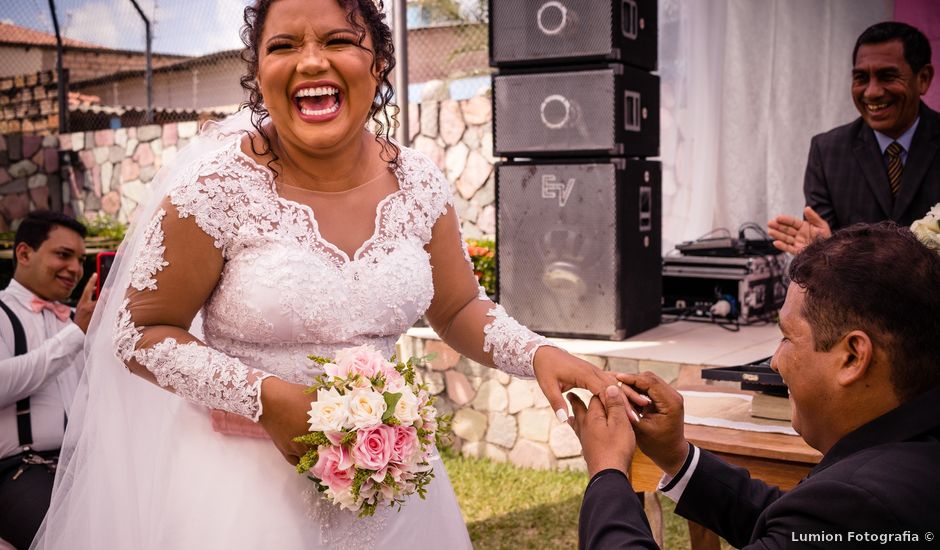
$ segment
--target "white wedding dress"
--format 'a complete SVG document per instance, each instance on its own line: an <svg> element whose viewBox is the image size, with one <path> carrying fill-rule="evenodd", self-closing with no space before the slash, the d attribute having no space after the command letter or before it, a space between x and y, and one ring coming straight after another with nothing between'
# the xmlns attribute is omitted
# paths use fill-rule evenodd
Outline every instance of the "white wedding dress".
<svg viewBox="0 0 940 550"><path fill-rule="evenodd" d="M435 477L424 500L414 496L398 512L381 506L374 517L361 519L320 499L307 477L297 474L269 440L220 434L212 430L208 409L220 409L255 420L261 417L260 384L268 375L303 384L321 371L306 355L331 356L337 349L368 343L392 356L396 341L429 307L448 322L460 350L518 376L531 376L532 356L545 340L523 328L483 297L454 307L449 285L476 284L460 244L449 184L429 159L404 147L388 193L384 182L354 190L360 197L310 197L309 201L287 199L269 171L243 152L240 135L219 135L213 151L174 173L164 200L152 209L123 250L124 271L110 287L109 307L96 318L86 381L87 399L76 402L80 415L70 426L50 513L34 548L234 549L387 548L470 548L470 541L446 473L439 459L434 462ZM326 204L319 200L375 201L374 233L351 255L322 236L315 211ZM161 388L127 372L115 354L125 361L137 361L154 374ZM201 312L202 330L185 324L196 310ZM102 359L106 335L111 338L111 357Z"/></svg>

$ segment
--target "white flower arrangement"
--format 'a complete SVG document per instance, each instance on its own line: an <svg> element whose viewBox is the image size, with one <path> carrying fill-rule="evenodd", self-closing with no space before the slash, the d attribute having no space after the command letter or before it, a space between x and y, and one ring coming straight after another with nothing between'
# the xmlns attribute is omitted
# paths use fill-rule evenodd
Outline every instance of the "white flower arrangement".
<svg viewBox="0 0 940 550"><path fill-rule="evenodd" d="M938 203L922 218L914 222L910 228L916 237L927 246L940 254L940 203Z"/></svg>

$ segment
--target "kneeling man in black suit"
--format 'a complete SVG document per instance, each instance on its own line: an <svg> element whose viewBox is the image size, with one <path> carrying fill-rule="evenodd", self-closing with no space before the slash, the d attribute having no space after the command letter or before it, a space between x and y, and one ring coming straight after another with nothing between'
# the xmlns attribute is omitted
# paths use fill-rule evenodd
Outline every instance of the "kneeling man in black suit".
<svg viewBox="0 0 940 550"><path fill-rule="evenodd" d="M857 225L835 233L830 239L813 242L792 261L789 274L792 281L780 317L781 341L771 364L789 386L793 426L809 444L825 456L798 486L786 493L751 478L746 470L730 465L684 440L682 397L654 374L619 375L624 391L611 387L586 408L575 398L573 426L580 437L591 477L580 514L579 541L584 549L655 548L644 513L626 475L636 444L666 473L659 489L678 503L675 512L712 530L737 547L769 549L786 548L935 547L940 530L940 257L920 243L908 230L887 222L875 225ZM640 409L641 417L631 421L626 397Z"/></svg>

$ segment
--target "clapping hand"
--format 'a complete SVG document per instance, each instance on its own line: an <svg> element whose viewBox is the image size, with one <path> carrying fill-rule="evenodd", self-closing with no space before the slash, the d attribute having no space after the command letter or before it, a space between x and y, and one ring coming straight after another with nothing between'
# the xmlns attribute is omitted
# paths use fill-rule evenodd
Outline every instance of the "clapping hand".
<svg viewBox="0 0 940 550"><path fill-rule="evenodd" d="M827 238L831 236L831 229L828 223L814 210L807 205L804 209L804 220L785 215L780 215L768 222L769 235L774 239L773 245L781 251L793 254L797 254L814 240Z"/></svg>

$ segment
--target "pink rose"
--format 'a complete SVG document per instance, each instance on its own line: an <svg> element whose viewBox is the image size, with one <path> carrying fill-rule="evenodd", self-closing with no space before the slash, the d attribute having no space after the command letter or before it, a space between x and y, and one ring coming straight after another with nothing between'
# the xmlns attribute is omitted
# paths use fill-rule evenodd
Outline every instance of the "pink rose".
<svg viewBox="0 0 940 550"><path fill-rule="evenodd" d="M379 351L369 345L363 345L357 347L340 350L336 353L335 362L337 366L336 371L350 374L357 373L368 378L372 377L379 372L383 372L388 362Z"/></svg>
<svg viewBox="0 0 940 550"><path fill-rule="evenodd" d="M347 378L351 374L349 370L348 365L341 367L335 363L324 363L323 368L324 372L329 376L333 378Z"/></svg>
<svg viewBox="0 0 940 550"><path fill-rule="evenodd" d="M352 455L356 465L361 468L378 471L383 470L387 465L391 457L393 444L395 439L395 432L393 427L383 424L372 427L360 429L357 433L357 440L352 449Z"/></svg>
<svg viewBox="0 0 940 550"><path fill-rule="evenodd" d="M408 464L418 447L417 431L414 427L396 426L395 429L394 440L391 449L391 462L398 464Z"/></svg>
<svg viewBox="0 0 940 550"><path fill-rule="evenodd" d="M336 491L341 491L349 488L352 484L354 476L353 460L348 451L340 446L320 446L318 461L310 471L313 476L321 480L323 484Z"/></svg>

